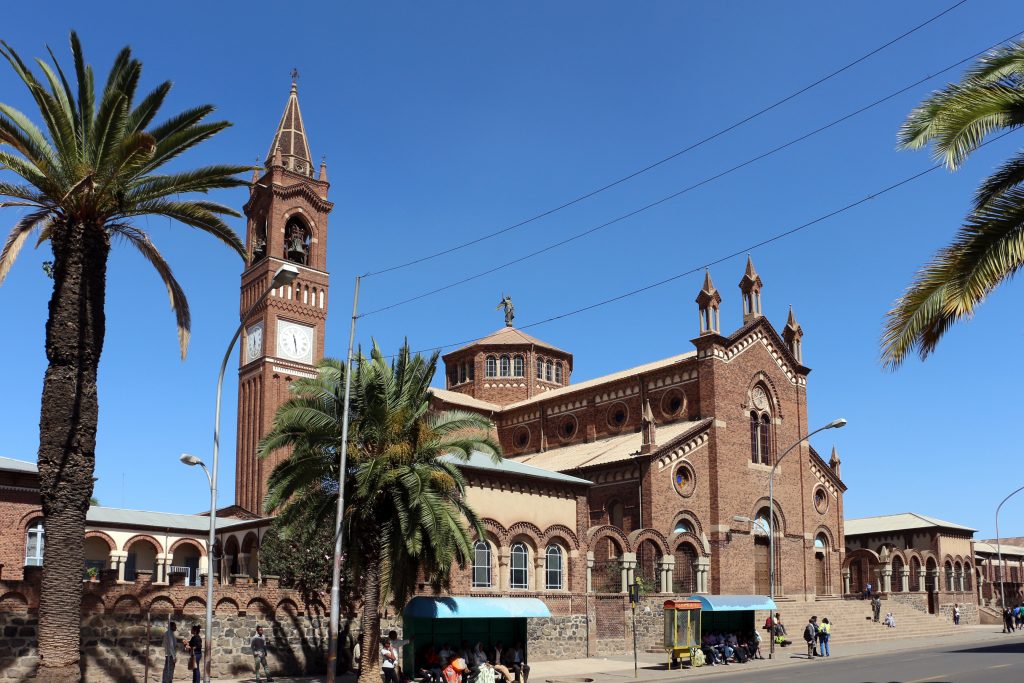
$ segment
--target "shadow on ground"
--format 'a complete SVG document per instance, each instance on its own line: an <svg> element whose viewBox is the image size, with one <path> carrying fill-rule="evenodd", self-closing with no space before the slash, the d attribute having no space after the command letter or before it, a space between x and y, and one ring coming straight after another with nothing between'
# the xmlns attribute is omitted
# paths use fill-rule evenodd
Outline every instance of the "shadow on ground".
<svg viewBox="0 0 1024 683"><path fill-rule="evenodd" d="M1015 653L1024 654L1024 641L1014 641L1010 642L952 650L947 651L950 653L975 653L986 654L1009 653Z"/></svg>

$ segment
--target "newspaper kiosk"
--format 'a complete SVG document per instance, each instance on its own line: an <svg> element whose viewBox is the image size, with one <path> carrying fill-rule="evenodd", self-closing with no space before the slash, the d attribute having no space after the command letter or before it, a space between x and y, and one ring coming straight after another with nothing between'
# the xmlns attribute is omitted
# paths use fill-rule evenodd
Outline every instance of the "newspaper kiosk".
<svg viewBox="0 0 1024 683"><path fill-rule="evenodd" d="M692 656L701 643L701 615L702 603L698 600L669 600L664 602L664 647L668 656L668 667L671 671L675 662L692 664Z"/></svg>

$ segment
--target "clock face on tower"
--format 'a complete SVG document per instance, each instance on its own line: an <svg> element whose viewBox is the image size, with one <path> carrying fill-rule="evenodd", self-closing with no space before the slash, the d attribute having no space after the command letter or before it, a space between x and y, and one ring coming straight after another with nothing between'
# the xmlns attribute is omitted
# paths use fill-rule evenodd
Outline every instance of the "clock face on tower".
<svg viewBox="0 0 1024 683"><path fill-rule="evenodd" d="M251 326L246 330L245 347L245 362L251 362L260 357L263 353L263 339L264 327L262 321Z"/></svg>
<svg viewBox="0 0 1024 683"><path fill-rule="evenodd" d="M313 328L306 326L279 320L277 340L277 349L279 356L292 360L311 364L313 359Z"/></svg>

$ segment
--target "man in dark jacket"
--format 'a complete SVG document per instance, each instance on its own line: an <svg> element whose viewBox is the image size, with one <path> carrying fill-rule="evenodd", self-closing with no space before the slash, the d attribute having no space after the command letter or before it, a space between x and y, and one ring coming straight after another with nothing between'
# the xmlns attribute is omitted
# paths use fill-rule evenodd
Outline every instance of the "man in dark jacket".
<svg viewBox="0 0 1024 683"><path fill-rule="evenodd" d="M816 646L818 629L816 616L812 616L804 630L803 636L808 648L808 658L811 659L815 656L817 656Z"/></svg>

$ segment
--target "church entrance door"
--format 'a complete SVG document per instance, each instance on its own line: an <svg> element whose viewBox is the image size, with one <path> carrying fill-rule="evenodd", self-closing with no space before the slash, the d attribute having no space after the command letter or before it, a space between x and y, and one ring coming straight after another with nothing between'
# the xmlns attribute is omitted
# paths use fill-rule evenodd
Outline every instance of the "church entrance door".
<svg viewBox="0 0 1024 683"><path fill-rule="evenodd" d="M819 552L815 554L816 576L816 595L828 595L826 566L824 553Z"/></svg>
<svg viewBox="0 0 1024 683"><path fill-rule="evenodd" d="M770 576L769 543L767 538L756 537L754 550L755 560L754 564L755 576L755 580L754 593L760 595L770 595Z"/></svg>

